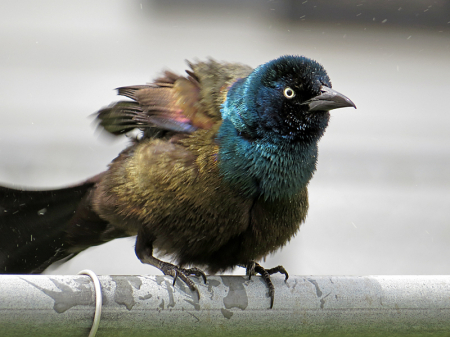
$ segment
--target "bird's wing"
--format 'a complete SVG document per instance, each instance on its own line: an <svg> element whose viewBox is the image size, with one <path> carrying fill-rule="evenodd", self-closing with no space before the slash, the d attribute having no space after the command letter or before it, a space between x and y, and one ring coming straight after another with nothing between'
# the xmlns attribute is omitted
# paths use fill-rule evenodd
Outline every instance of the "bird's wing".
<svg viewBox="0 0 450 337"><path fill-rule="evenodd" d="M162 77L158 78L152 84L130 86L118 88L118 94L132 99L132 101L121 101L99 111L97 117L100 126L110 133L117 135L125 133L137 128L144 130L148 128L185 133L190 133L200 129L208 129L221 120L220 107L224 100L229 87L233 82L239 78L247 76L252 70L250 67L238 64L224 64L211 60L206 62L188 63L191 69L186 71L187 77L180 76L168 71Z"/></svg>

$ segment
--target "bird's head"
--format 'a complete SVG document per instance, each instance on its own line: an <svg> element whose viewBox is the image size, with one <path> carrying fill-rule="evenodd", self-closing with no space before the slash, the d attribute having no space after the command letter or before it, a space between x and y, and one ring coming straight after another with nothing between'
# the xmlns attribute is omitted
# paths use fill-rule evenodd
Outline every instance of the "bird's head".
<svg viewBox="0 0 450 337"><path fill-rule="evenodd" d="M355 107L352 101L343 95L333 90L328 76L324 68L314 60L298 56L283 56L257 67L247 78L237 81L230 90L223 111L225 118L230 118L238 131L251 138L270 137L274 139L314 141L321 137L328 123L330 110L343 107Z"/></svg>

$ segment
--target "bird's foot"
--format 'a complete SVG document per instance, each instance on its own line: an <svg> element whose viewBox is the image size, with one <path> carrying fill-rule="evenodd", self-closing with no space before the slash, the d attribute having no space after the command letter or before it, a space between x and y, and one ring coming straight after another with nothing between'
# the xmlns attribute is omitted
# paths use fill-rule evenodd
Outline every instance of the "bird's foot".
<svg viewBox="0 0 450 337"><path fill-rule="evenodd" d="M201 269L197 268L191 268L187 269L179 267L170 263L165 262L161 261L159 268L165 275L169 275L173 277L173 285L175 285L176 280L179 278L188 286L191 291L196 291L200 300L200 294L197 288L192 280L188 276L192 275L198 277L202 277L205 284L207 280L205 273Z"/></svg>
<svg viewBox="0 0 450 337"><path fill-rule="evenodd" d="M269 269L265 269L255 261L251 261L245 266L246 270L246 275L248 275L250 280L252 275L260 274L262 278L266 284L269 290L269 296L271 299L270 308L272 309L273 307L275 291L274 286L271 280L270 275L276 273L280 273L285 275L285 282L289 276L287 272L284 267L280 265L276 267Z"/></svg>

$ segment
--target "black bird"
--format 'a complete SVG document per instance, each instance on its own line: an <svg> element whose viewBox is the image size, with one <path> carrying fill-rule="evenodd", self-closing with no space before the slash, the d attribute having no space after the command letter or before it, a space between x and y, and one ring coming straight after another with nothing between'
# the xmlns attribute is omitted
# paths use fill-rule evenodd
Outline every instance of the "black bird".
<svg viewBox="0 0 450 337"><path fill-rule="evenodd" d="M319 141L329 123L329 110L355 106L348 98L333 90L327 73L319 63L305 57L283 56L253 69L237 63L219 63L213 60L189 64L186 77L167 72L153 83L119 88L118 94L132 99L118 102L97 112L98 124L113 135L120 135L139 128L141 136L115 158L106 171L80 184L58 190L36 191L0 187L0 273L39 273L56 261L69 258L87 248L120 237L137 235L135 251L141 261L156 267L166 274L183 280L192 290L197 290L189 275L206 277L202 269L211 273L222 272L238 266L246 267L247 275L261 274L268 285L272 308L274 295L270 274L278 272L288 275L282 266L266 270L256 262L282 247L295 235L306 216L308 205L307 186L316 168ZM153 256L153 248L174 258L176 265L159 260Z"/></svg>

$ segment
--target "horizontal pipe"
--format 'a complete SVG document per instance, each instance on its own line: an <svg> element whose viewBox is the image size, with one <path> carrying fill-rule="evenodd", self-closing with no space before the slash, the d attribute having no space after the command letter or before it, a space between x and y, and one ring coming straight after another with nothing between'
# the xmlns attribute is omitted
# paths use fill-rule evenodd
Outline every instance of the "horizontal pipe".
<svg viewBox="0 0 450 337"><path fill-rule="evenodd" d="M260 277L224 276L210 276L204 285L200 279L192 278L199 289L200 299L179 280L172 287L172 278L164 276L99 276L102 289L103 307L97 336L195 336L199 335L218 336L313 336L404 336L409 335L450 336L450 276L366 276L362 277L330 276L291 277L285 284L283 276L272 276L275 289L275 301L273 309L269 309L270 302L265 284ZM92 324L95 308L95 293L93 283L89 276L19 275L0 275L0 335L5 337L70 336L88 336Z"/></svg>

